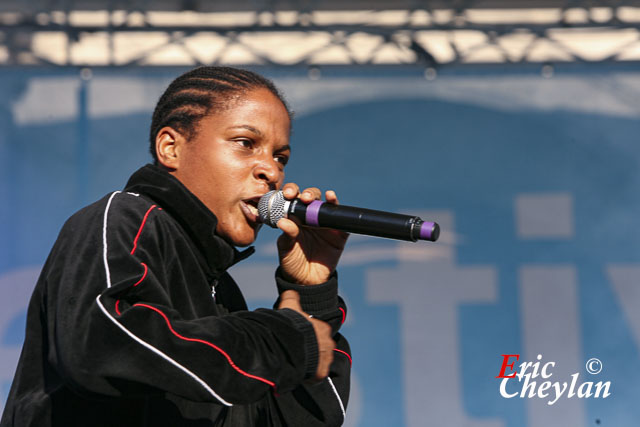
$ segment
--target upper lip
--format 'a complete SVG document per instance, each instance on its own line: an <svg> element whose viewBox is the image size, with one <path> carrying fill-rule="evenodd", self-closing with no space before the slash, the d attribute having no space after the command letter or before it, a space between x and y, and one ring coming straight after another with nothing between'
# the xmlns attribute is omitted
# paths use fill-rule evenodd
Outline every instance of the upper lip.
<svg viewBox="0 0 640 427"><path fill-rule="evenodd" d="M263 195L258 195L248 198L242 200L242 201L247 204L250 204L257 208L259 201L262 196Z"/></svg>

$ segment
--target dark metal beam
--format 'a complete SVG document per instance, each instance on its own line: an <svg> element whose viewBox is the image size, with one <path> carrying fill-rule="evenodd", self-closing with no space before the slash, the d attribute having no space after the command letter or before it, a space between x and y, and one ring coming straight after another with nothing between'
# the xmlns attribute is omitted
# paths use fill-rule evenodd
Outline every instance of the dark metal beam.
<svg viewBox="0 0 640 427"><path fill-rule="evenodd" d="M223 51L238 45L253 56L252 64L286 65L297 64L315 65L315 55L323 50L334 48L344 49L352 65L380 63L378 55L383 48L396 49L399 58L396 64L414 64L430 67L479 62L473 56L483 49L489 49L502 58L501 63L521 63L541 61L529 55L541 42L554 46L567 62L616 62L624 50L640 42L640 19L634 18L627 22L619 7L640 5L640 0L618 1L508 1L488 0L484 1L462 0L445 2L441 1L400 0L392 2L380 1L329 1L309 0L298 2L280 0L228 1L170 0L37 0L30 2L4 0L0 5L0 65L51 65L72 66L95 65L122 66L145 63L159 49L169 46L182 51L184 57L197 64L203 62L187 45L190 37L200 34L217 35L225 44ZM290 36L293 43L299 33L324 35L329 41L313 50L300 49L301 54L294 60L281 61L274 55L243 41L243 37L259 34L281 34ZM597 59L586 56L553 35L564 31L587 32L593 36L616 31L626 41ZM245 13L244 22L206 25L199 21L193 26L176 16L176 24L154 21L151 12L188 9L203 12L206 7ZM551 10L557 17L540 22L535 20L525 22L481 21L471 11L486 8L519 8L523 7L563 7ZM131 33L164 34L167 41L126 61L116 60L114 38ZM107 39L105 60L90 62L70 56L71 50L93 34ZM66 38L64 59L55 60L33 51L32 40L62 33ZM362 15L363 23L345 25L338 20L324 24L312 12L344 10L358 10L365 7L371 13ZM355 54L348 42L357 36L369 37L375 47L364 57ZM72 18L75 11L106 11L99 24L79 23ZM406 17L385 24L377 20L376 10L406 10ZM447 34L449 39L439 46L452 53L445 60L424 38ZM505 48L506 39L530 35L531 40L520 48L520 53L514 55ZM446 17L424 21L414 20L410 14L431 12L447 6ZM459 46L453 39L462 31L474 34L478 40L472 47ZM285 22L276 18L278 11L295 7ZM594 17L593 6L607 6L605 17ZM582 13L583 19L568 16L577 9ZM16 11L19 5L30 10ZM14 6L12 13L1 11ZM212 63L222 63L219 55ZM3 47L7 57L1 60ZM335 64L345 64L344 58ZM250 3L254 9L245 10Z"/></svg>
<svg viewBox="0 0 640 427"><path fill-rule="evenodd" d="M155 11L175 11L190 10L200 12L261 11L312 10L324 11L331 10L341 11L350 10L424 10L447 9L461 10L468 9L506 9L539 8L596 7L640 7L640 0L596 0L586 1L564 0L402 0L152 0L2 0L0 4L0 12L12 12L35 13L53 10L81 10L94 11L98 10Z"/></svg>

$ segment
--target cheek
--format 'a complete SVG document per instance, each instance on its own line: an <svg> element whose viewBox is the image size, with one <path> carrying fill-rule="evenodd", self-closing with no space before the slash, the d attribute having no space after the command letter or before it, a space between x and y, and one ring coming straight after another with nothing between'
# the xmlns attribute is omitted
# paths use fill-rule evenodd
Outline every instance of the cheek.
<svg viewBox="0 0 640 427"><path fill-rule="evenodd" d="M242 167L242 163L229 154L223 152L221 153L209 154L209 161L203 162L200 172L203 176L208 176L207 180L212 187L211 190L219 193L227 199L237 193L238 189L241 184L244 172Z"/></svg>
<svg viewBox="0 0 640 427"><path fill-rule="evenodd" d="M276 183L276 187L277 189L281 189L284 184L285 180L285 173L284 169L282 170L281 170L279 179L278 180Z"/></svg>

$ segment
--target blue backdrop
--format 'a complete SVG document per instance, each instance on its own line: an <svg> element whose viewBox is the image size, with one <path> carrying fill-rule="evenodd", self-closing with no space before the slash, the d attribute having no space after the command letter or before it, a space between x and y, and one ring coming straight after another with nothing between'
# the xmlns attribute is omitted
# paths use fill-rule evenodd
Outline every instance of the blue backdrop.
<svg viewBox="0 0 640 427"><path fill-rule="evenodd" d="M287 167L287 180L338 191L341 203L416 214L442 223L441 241L415 244L352 236L339 267L342 291L351 309L343 330L353 349L353 385L346 426L480 426L484 427L613 426L636 426L640 420L640 375L638 371L640 335L640 229L636 226L640 205L640 120L640 69L567 65L545 80L534 68L469 68L446 71L430 82L416 69L325 69L320 80L309 80L303 70L258 70L277 81L295 110L292 162ZM149 160L146 141L151 111L167 83L185 69L100 69L82 79L78 70L0 69L0 202L0 405L6 399L24 335L26 305L39 271L64 220L77 209L124 185L129 175ZM500 393L502 354L520 354L520 361L555 362L547 382L571 382L571 374L579 374L578 384L610 381L609 396L581 398L564 393L552 406L553 388L548 397L504 397ZM271 306L276 293L271 279L276 262L275 231L263 230L256 244L257 254L232 270L252 306ZM601 361L601 373L588 373L584 363L594 357ZM510 395L523 389L515 378L505 389Z"/></svg>

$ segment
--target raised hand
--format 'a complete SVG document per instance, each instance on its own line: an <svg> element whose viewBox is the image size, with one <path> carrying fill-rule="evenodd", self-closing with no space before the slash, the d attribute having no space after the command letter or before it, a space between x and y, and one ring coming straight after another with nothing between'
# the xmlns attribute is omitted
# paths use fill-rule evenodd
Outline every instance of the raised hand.
<svg viewBox="0 0 640 427"><path fill-rule="evenodd" d="M303 285L312 285L326 282L335 269L346 243L349 234L338 230L301 226L294 220L284 218L279 220L277 225L283 232L279 238L277 244L282 274L286 280ZM317 188L308 188L300 193L298 185L290 182L283 187L283 193L286 199L290 200L299 197L303 203L308 204L315 200L321 199L321 191ZM334 191L325 191L325 202L338 204L338 198Z"/></svg>

